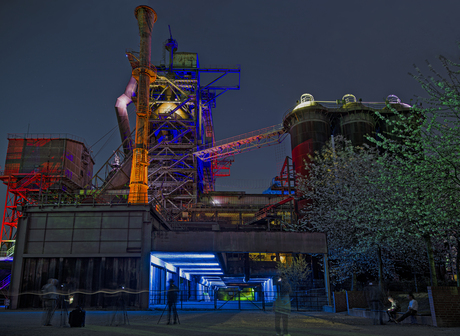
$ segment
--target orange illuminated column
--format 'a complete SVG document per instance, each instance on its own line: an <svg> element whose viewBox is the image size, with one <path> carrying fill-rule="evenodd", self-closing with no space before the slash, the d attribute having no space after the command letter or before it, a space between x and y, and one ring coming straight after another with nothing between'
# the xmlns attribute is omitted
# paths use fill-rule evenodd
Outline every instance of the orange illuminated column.
<svg viewBox="0 0 460 336"><path fill-rule="evenodd" d="M150 115L149 96L150 83L156 81L156 69L150 65L151 49L151 34L153 26L157 18L156 12L151 8L147 6L138 6L135 10L135 14L139 27L140 41L139 66L133 69L133 77L138 81L137 108L135 146L133 151L132 166L130 182L130 192L128 200L129 203L148 204L148 179L147 175L148 163L148 151L149 119Z"/></svg>

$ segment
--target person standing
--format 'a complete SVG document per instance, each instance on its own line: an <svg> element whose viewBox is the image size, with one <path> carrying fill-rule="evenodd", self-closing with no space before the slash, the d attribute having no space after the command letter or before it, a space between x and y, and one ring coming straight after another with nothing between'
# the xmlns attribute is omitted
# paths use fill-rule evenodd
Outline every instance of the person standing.
<svg viewBox="0 0 460 336"><path fill-rule="evenodd" d="M178 316L177 311L176 305L179 291L178 287L174 285L174 280L170 278L169 283L169 288L167 292L168 317L168 321L167 324L171 324L171 313L173 313L174 319L174 325L175 323L176 325Z"/></svg>
<svg viewBox="0 0 460 336"><path fill-rule="evenodd" d="M408 309L402 316L395 320L396 323L399 323L405 319L410 316L413 316L413 320L414 319L417 313L418 309L418 303L415 299L412 293L409 293L408 295L408 299L410 300L409 304Z"/></svg>
<svg viewBox="0 0 460 336"><path fill-rule="evenodd" d="M72 287L71 278L67 277L65 283L61 284L60 306L61 308L61 319L60 326L67 326L67 322L69 314L68 309L72 303L73 299L73 296L71 296L73 291Z"/></svg>
<svg viewBox="0 0 460 336"><path fill-rule="evenodd" d="M388 301L390 301L391 305L392 306L388 309L387 310L387 314L389 318L388 322L394 322L396 318L397 312L401 311L401 308L397 300L392 297L394 296L389 295L388 297Z"/></svg>
<svg viewBox="0 0 460 336"><path fill-rule="evenodd" d="M281 276L279 280L278 279L280 289L279 294L274 304L273 309L275 313L275 327L276 335L290 336L288 332L288 321L291 311L291 304L290 300L291 288L290 284L284 276ZM281 329L280 324L282 318L283 324L283 332L281 335Z"/></svg>
<svg viewBox="0 0 460 336"><path fill-rule="evenodd" d="M44 317L43 326L51 326L51 320L53 316L56 306L56 302L59 297L56 286L58 281L55 279L50 278L47 284L42 287L43 299L45 312Z"/></svg>
<svg viewBox="0 0 460 336"><path fill-rule="evenodd" d="M369 307L372 311L373 323L375 325L379 325L377 324L383 325L383 319L382 315L383 305L383 296L382 292L379 287L378 284L371 281L364 289L365 294Z"/></svg>

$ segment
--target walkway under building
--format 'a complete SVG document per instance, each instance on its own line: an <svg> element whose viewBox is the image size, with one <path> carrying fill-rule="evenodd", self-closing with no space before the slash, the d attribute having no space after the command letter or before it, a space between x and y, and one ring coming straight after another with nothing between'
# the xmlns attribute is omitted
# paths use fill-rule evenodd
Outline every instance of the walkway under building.
<svg viewBox="0 0 460 336"><path fill-rule="evenodd" d="M260 293L264 292L264 299L270 300L270 294L273 290L273 278L276 274L276 261L286 259L298 254L327 254L325 235L320 233L299 233L279 231L255 231L250 225L243 230L237 226L221 231L198 231L196 223L190 222L190 230L185 222L179 227L164 222L151 205L104 205L92 204L88 205L54 205L28 206L22 209L24 216L19 219L16 247L11 280L12 308L40 307L40 290L49 278L58 279L61 284L67 282L77 292L75 301L87 307L107 307L107 292L122 290L127 294L127 305L144 309L164 303L164 295L168 279L174 279L181 289L181 302L214 304L219 299L232 297L232 289L243 291L255 301L261 301ZM219 292L219 288L230 288Z"/></svg>

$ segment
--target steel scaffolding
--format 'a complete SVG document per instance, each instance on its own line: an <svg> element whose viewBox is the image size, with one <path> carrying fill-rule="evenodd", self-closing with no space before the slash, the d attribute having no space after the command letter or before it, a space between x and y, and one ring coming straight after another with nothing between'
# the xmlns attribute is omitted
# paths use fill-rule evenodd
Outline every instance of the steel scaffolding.
<svg viewBox="0 0 460 336"><path fill-rule="evenodd" d="M207 161L202 161L193 155L200 146L211 147L215 144L212 110L216 105L216 98L226 92L232 90L240 90L240 66L216 68L200 68L197 53L176 52L177 44L171 37L164 46L171 54L169 66L162 65L156 66L157 71L156 80L150 84L149 95L149 123L147 145L148 160L147 165L148 202L153 203L172 220L179 219L182 212L198 201L200 195L214 190L216 177L227 176L233 159L229 157ZM134 81L130 80L124 94L117 100L116 107L123 143L94 177L91 184L87 187L92 197L101 202L114 200L112 196L118 193L119 201L124 202L122 198L126 196L127 186L132 178L132 157L131 143L132 133L126 120L126 108L131 103L137 104L139 97L139 88L135 88ZM128 52L128 57L134 69L137 65L138 53ZM219 85L229 74L236 85Z"/></svg>
<svg viewBox="0 0 460 336"><path fill-rule="evenodd" d="M212 146L214 142L214 132L212 116L212 109L215 105L215 98L230 90L238 90L240 82L240 67L218 68L199 68L197 54L188 53L174 54L176 62L172 67L158 67L158 80L151 85L152 116L150 122L148 185L149 183L149 200L155 199L176 218L189 206L197 202L200 194L214 190L215 178L219 176L227 176L232 160L205 162L197 159L193 154L200 145ZM238 74L238 85L230 86L216 86L217 82L228 74ZM203 73L217 75L206 85L201 84ZM184 59L191 63L187 64Z"/></svg>

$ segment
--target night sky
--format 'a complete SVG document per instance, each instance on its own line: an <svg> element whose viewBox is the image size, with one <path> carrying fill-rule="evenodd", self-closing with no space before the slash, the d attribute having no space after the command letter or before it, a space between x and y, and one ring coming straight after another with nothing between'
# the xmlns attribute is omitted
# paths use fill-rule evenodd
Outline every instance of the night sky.
<svg viewBox="0 0 460 336"><path fill-rule="evenodd" d="M426 58L436 64L436 56L440 54L457 61L460 53L456 43L460 40L460 1L393 0L331 1L229 1L123 1L119 0L101 1L13 1L1 0L0 5L0 38L2 49L0 56L1 115L0 132L0 165L3 170L8 133L68 133L84 138L90 146L108 134L92 148L97 170L120 144L114 105L117 99L124 91L131 74L131 67L125 55L125 49L138 50L139 39L137 22L133 13L136 5L150 5L159 14L152 33L152 64L158 64L162 58L164 41L169 38L168 24L179 45L178 51L198 53L201 66L241 64L241 90L228 92L219 98L213 112L216 140L222 139L281 123L283 114L292 107L303 93L310 93L318 100L336 100L349 93L366 101L382 101L390 94L395 94L405 102L424 92L409 75L414 63L424 68ZM230 176L217 181L217 190L244 190L249 193L258 193L267 188L271 179L276 175L285 156L290 155L289 137L283 144L236 156ZM3 205L6 188L2 186L0 200ZM131 128L136 117L132 114Z"/></svg>

